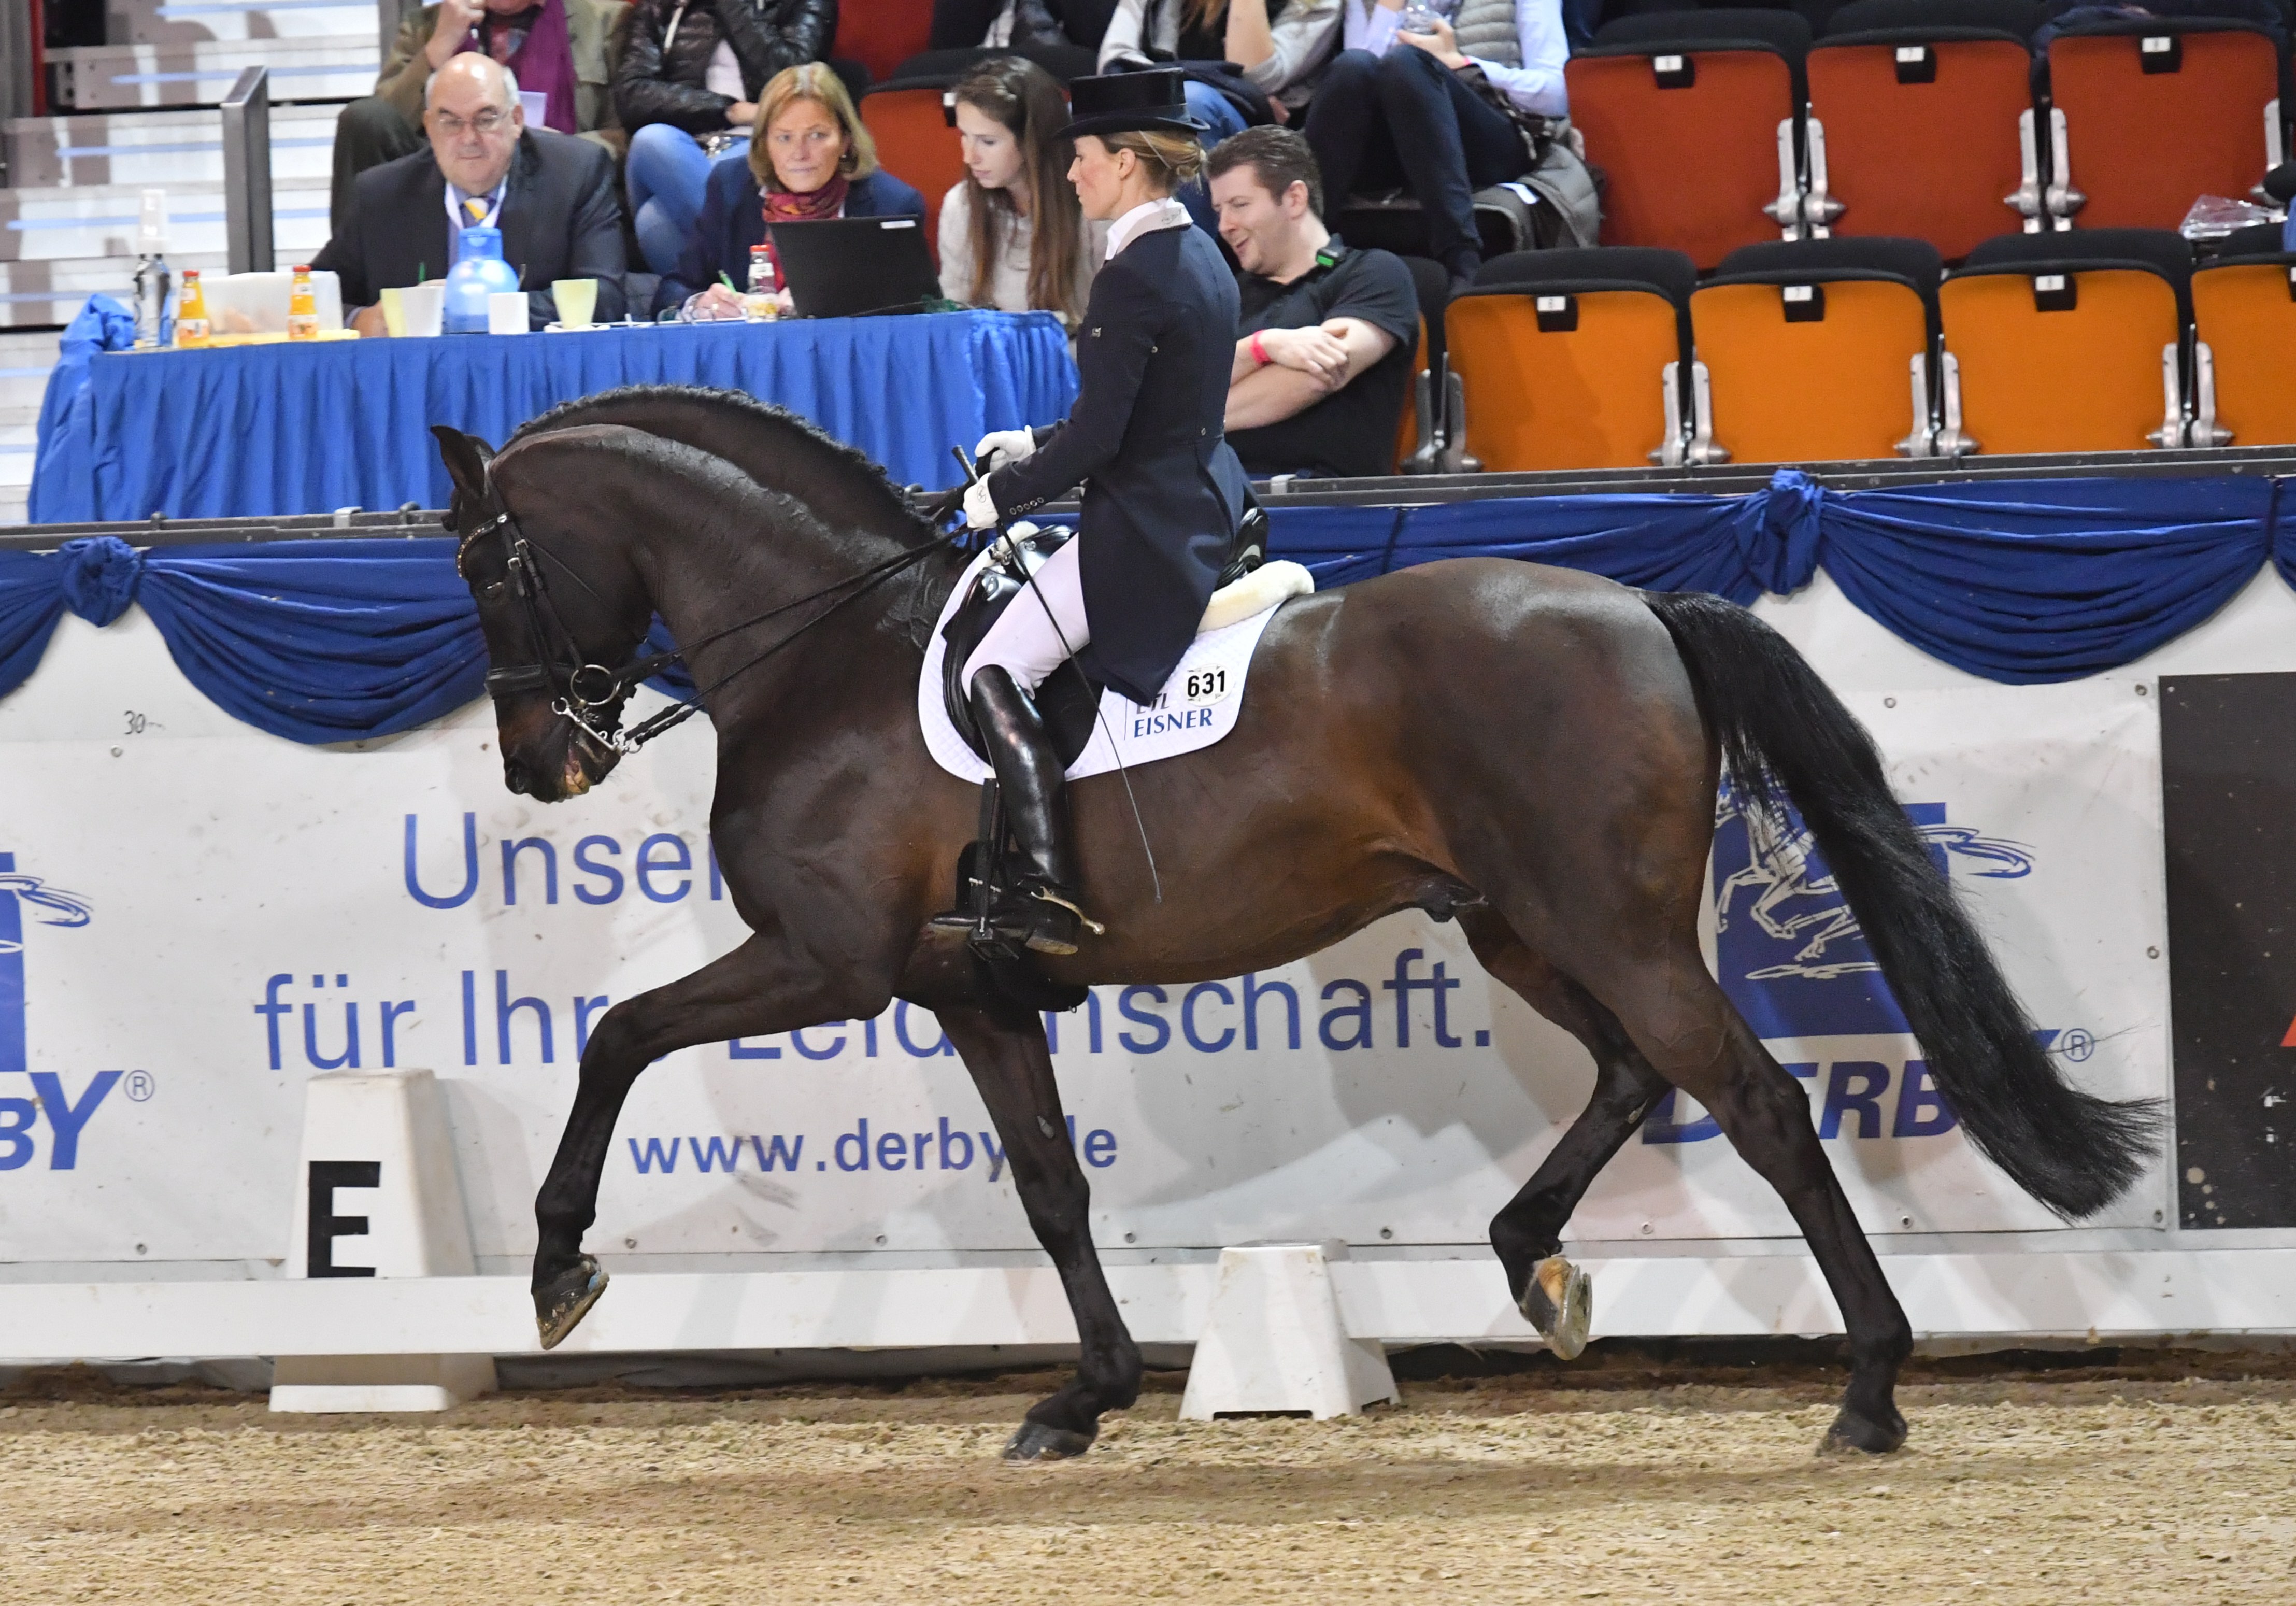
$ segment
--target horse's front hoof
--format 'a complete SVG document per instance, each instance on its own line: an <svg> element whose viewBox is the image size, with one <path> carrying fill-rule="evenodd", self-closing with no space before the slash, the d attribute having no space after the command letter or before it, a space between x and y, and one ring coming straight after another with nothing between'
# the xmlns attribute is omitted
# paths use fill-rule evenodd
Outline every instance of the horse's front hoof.
<svg viewBox="0 0 2296 1606"><path fill-rule="evenodd" d="M1587 1273L1557 1254L1536 1264L1519 1307L1523 1315L1546 1338L1550 1350L1561 1360L1576 1359L1586 1348L1591 1330L1591 1279Z"/></svg>
<svg viewBox="0 0 2296 1606"><path fill-rule="evenodd" d="M1907 1435L1907 1426L1901 1413L1890 1406L1886 1420L1876 1421L1843 1405L1816 1451L1820 1456L1888 1454L1900 1448Z"/></svg>
<svg viewBox="0 0 2296 1606"><path fill-rule="evenodd" d="M554 1277L533 1293L540 1345L545 1351L556 1348L575 1328L603 1293L610 1278L594 1258L584 1255L575 1266Z"/></svg>
<svg viewBox="0 0 2296 1606"><path fill-rule="evenodd" d="M1078 1432L1032 1421L1024 1421L1005 1446L1002 1458L1008 1463L1029 1463L1073 1458L1083 1454L1093 1444L1097 1434Z"/></svg>

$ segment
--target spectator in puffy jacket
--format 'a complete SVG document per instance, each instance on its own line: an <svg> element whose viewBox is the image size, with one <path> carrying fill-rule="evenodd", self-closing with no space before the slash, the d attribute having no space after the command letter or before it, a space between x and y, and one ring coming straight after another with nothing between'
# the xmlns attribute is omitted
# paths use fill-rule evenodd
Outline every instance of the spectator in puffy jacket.
<svg viewBox="0 0 2296 1606"><path fill-rule="evenodd" d="M923 217L924 199L912 185L878 168L874 144L840 77L826 65L813 63L785 69L762 88L754 123L761 132L744 163L721 162L709 173L701 210L671 273L663 277L656 307L676 309L688 320L742 317L742 296L720 281L746 285L753 246L772 247L772 231L821 219L908 215Z"/></svg>
<svg viewBox="0 0 2296 1606"><path fill-rule="evenodd" d="M429 79L454 56L467 52L485 55L512 70L525 91L544 93L547 109L535 125L591 139L619 158L626 145L609 91L609 68L627 4L622 0L446 0L408 12L371 96L349 102L338 117L330 216L337 232L346 225L355 179L366 169L430 148L422 125Z"/></svg>
<svg viewBox="0 0 2296 1606"><path fill-rule="evenodd" d="M630 139L626 185L636 237L648 267L659 274L671 273L702 206L711 166L747 153L758 96L767 83L789 67L825 59L838 26L838 0L638 0L611 83L614 108Z"/></svg>

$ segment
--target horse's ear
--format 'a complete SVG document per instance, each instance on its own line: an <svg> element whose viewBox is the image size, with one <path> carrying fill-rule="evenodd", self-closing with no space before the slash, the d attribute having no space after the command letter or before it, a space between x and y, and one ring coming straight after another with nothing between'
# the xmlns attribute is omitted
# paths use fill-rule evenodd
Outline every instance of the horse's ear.
<svg viewBox="0 0 2296 1606"><path fill-rule="evenodd" d="M446 425L433 425L432 432L439 441L444 463L456 488L475 505L480 503L485 494L488 464L494 455L492 449L479 438Z"/></svg>

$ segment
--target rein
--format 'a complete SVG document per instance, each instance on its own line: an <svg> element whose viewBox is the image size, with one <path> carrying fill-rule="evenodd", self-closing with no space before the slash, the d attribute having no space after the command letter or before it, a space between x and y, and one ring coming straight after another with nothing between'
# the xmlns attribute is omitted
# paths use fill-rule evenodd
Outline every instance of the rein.
<svg viewBox="0 0 2296 1606"><path fill-rule="evenodd" d="M507 668L490 668L484 679L488 695L533 690L554 692L552 709L606 750L627 755L702 710L706 697L789 646L896 575L965 538L965 529L940 535L847 578L665 652L638 657L618 669L585 660L579 644L555 609L538 558L546 558L602 606L611 606L571 564L527 537L489 478L485 495L500 510L463 540L457 557L458 572L463 572L463 558L478 541L499 533L505 546L506 580L513 588L521 602L536 661ZM833 597L835 601L747 660L696 691L694 701L679 701L625 733L599 727L618 723L617 705L642 683L703 647L806 605Z"/></svg>

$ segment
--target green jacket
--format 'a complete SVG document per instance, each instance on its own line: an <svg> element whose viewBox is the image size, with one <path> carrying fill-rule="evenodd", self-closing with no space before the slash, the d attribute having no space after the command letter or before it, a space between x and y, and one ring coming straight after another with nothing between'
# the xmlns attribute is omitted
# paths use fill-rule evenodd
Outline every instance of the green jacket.
<svg viewBox="0 0 2296 1606"><path fill-rule="evenodd" d="M578 130L621 157L628 142L614 110L610 89L612 62L619 52L629 8L627 0L565 0L571 53L578 81L576 113ZM423 111L423 94L431 70L424 54L437 26L442 7L434 4L407 14L373 92L419 127Z"/></svg>

